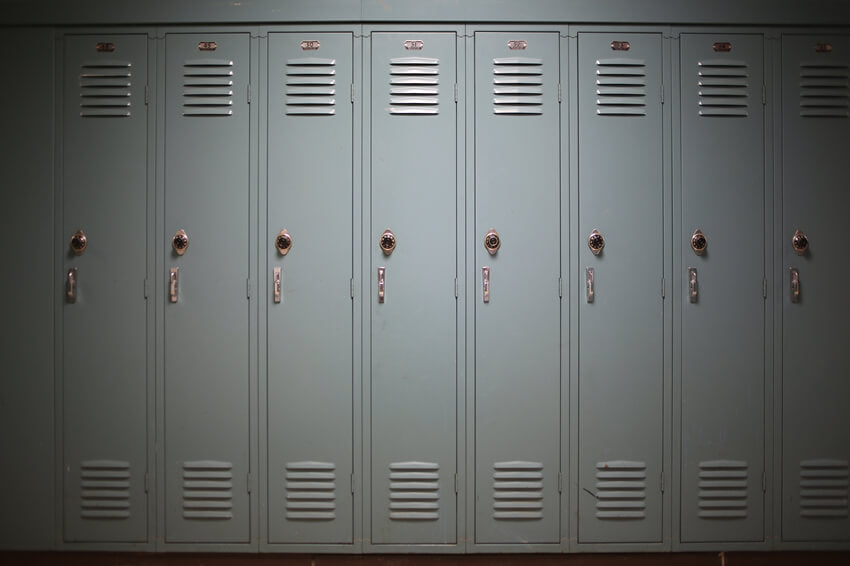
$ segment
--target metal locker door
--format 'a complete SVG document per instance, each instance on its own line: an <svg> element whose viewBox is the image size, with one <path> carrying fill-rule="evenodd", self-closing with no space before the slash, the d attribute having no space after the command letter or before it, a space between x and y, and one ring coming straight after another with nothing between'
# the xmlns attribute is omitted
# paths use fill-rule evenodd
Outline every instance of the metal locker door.
<svg viewBox="0 0 850 566"><path fill-rule="evenodd" d="M661 92L662 46L660 34L580 33L578 38L579 78L579 256L580 275L576 282L583 291L578 305L579 431L579 542L660 542L662 538L661 480L663 456L663 393L664 313L661 289L664 266L664 224Z"/></svg>
<svg viewBox="0 0 850 566"><path fill-rule="evenodd" d="M682 201L681 264L682 275L681 314L681 541L761 541L764 536L764 492L765 332L764 265L765 245L764 108L761 96L764 80L762 35L681 34L681 169Z"/></svg>
<svg viewBox="0 0 850 566"><path fill-rule="evenodd" d="M475 194L476 198L475 247L477 285L475 295L475 422L476 500L475 541L479 543L559 543L560 402L560 259L559 44L558 33L475 33Z"/></svg>
<svg viewBox="0 0 850 566"><path fill-rule="evenodd" d="M63 115L62 126L62 215L64 308L62 314L62 409L64 541L73 542L141 542L147 540L147 497L145 487L147 468L147 311L144 287L147 271L147 148L148 114L144 95L147 82L147 38L146 34L65 36L64 41Z"/></svg>
<svg viewBox="0 0 850 566"><path fill-rule="evenodd" d="M850 350L847 346L847 316L850 306L846 285L850 275L844 244L850 200L845 183L850 174L850 99L848 95L850 68L850 39L846 36L784 36L782 40L782 165L783 208L781 242L783 256L782 339L782 539L786 541L850 541L850 514L848 510L848 462L850 458L850 419L847 412L850 395Z"/></svg>
<svg viewBox="0 0 850 566"><path fill-rule="evenodd" d="M372 543L435 544L456 542L457 502L454 485L457 460L457 348L457 310L455 293L457 225L456 216L457 197L456 154L457 113L453 95L456 78L456 33L372 33L371 166L371 206L369 288L371 303L371 539Z"/></svg>
<svg viewBox="0 0 850 566"><path fill-rule="evenodd" d="M248 542L250 525L247 477L249 470L249 302L246 289L249 272L249 109L247 98L250 68L249 35L237 34L167 34L166 41L165 158L165 271L163 283L167 286L164 309L165 485L165 530L167 542Z"/></svg>
<svg viewBox="0 0 850 566"><path fill-rule="evenodd" d="M353 310L351 292L353 245L353 117L350 89L352 84L353 38L351 33L297 33L269 33L268 164L268 231L262 244L267 254L266 276L270 278L272 293L263 299L268 306L268 395L269 543L352 543L353 515L351 481L353 457Z"/></svg>

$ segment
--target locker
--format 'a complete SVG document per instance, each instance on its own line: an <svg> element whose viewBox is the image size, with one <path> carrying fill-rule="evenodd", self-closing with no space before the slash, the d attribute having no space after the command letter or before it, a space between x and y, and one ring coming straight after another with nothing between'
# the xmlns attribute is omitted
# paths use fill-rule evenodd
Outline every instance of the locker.
<svg viewBox="0 0 850 566"><path fill-rule="evenodd" d="M268 231L262 245L266 253L266 276L270 278L272 293L263 299L268 306L268 395L269 541L273 543L350 543L354 540L351 477L353 470L353 310L351 284L353 273L353 116L350 90L353 83L353 37L351 33L269 33L268 102Z"/></svg>
<svg viewBox="0 0 850 566"><path fill-rule="evenodd" d="M580 33L578 39L578 184L578 271L575 283L579 286L578 323L578 533L579 543L624 542L662 542L661 480L663 457L664 308L661 290L664 273L664 215L661 93L662 71L662 42L659 34L599 33Z"/></svg>
<svg viewBox="0 0 850 566"><path fill-rule="evenodd" d="M454 99L457 42L456 33L402 33L374 32L371 41L371 184L368 283L371 311L371 543L440 544L456 543L457 505L454 477L457 471L457 308L455 290L457 271L457 112Z"/></svg>
<svg viewBox="0 0 850 566"><path fill-rule="evenodd" d="M560 242L559 41L557 33L513 33L475 32L475 254L477 283L475 297L475 494L475 542L480 543L558 543L560 538L558 477L560 470Z"/></svg>
<svg viewBox="0 0 850 566"><path fill-rule="evenodd" d="M847 314L850 310L850 300L845 289L850 274L843 245L850 199L845 188L850 169L846 153L850 142L850 101L848 94L850 67L850 39L846 36L783 35L782 42L782 221L781 225L782 273L782 536L783 541L850 541L850 517L848 513L848 462L850 458L850 431L847 415L850 386L846 377L850 372L850 352L847 347Z"/></svg>
<svg viewBox="0 0 850 566"><path fill-rule="evenodd" d="M145 484L147 470L148 322L144 285L147 274L147 149L148 115L144 94L147 83L147 38L145 34L65 36L63 40L62 165L61 175L63 194L59 229L64 242L59 251L63 254L62 367L63 539L68 542L146 542L148 506Z"/></svg>
<svg viewBox="0 0 850 566"><path fill-rule="evenodd" d="M764 110L761 93L764 82L762 35L712 34L682 34L680 46L682 229L680 267L682 280L679 304L681 311L681 540L685 542L736 541L761 541L764 536L765 307L764 270L765 243Z"/></svg>
<svg viewBox="0 0 850 566"><path fill-rule="evenodd" d="M248 34L168 34L165 39L165 157L164 286L164 378L165 542L248 542L250 531L248 484L250 435L249 393L250 389L248 280L249 276L249 109L247 96L250 73L250 42Z"/></svg>

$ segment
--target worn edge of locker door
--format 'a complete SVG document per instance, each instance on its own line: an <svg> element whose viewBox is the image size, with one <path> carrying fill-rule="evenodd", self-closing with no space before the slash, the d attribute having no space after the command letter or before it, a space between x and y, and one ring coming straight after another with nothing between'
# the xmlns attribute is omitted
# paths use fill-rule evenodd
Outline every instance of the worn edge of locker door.
<svg viewBox="0 0 850 566"><path fill-rule="evenodd" d="M155 526L154 441L155 410L154 403L154 325L155 307L149 285L154 264L153 233L154 214L153 205L154 193L155 99L148 95L155 84L155 46L150 28L134 27L114 27L110 28L81 28L56 30L56 61L60 63L66 59L66 39L71 38L90 38L94 44L99 37L132 38L141 43L140 50L146 59L144 73L147 83L130 87L134 89L135 108L143 108L146 115L144 139L137 142L145 151L143 162L138 168L144 171L143 192L139 197L147 209L140 216L146 230L144 237L144 254L140 257L146 273L141 286L133 283L127 294L144 298L145 337L143 399L145 419L144 436L145 469L136 474L146 510L144 540L111 542L94 540L83 542L65 541L63 519L65 503L69 503L64 496L63 440L64 433L63 420L64 376L62 371L64 310L67 305L67 274L61 263L57 279L61 284L62 292L57 301L56 330L56 373L57 377L56 422L57 499L56 504L56 544L58 548L126 551L154 549L153 535ZM71 84L64 76L65 64L57 64L56 131L56 210L61 211L66 203L62 172L67 164L62 146L65 135L64 111L65 99L78 93L65 92L64 84ZM56 255L58 262L69 261L69 237L62 228L64 221L63 215L57 212ZM114 465L120 463L111 461L97 461L96 465ZM80 64L93 64L95 57ZM99 473L99 467L89 473Z"/></svg>
<svg viewBox="0 0 850 566"><path fill-rule="evenodd" d="M670 249L672 229L672 167L670 150L672 130L669 100L672 94L669 75L670 69L670 28L662 26L581 26L569 27L569 35L576 38L570 81L577 84L575 98L571 101L572 135L577 144L580 137L579 100L585 92L578 78L581 57L581 34L605 35L616 41L616 35L657 36L659 44L659 92L647 91L647 99L660 97L659 138L661 160L658 178L662 184L658 194L663 204L661 213L660 246L664 252L659 264L662 270L653 286L661 300L661 341L659 385L661 396L659 407L662 414L658 441L661 458L658 464L660 477L646 478L647 489L660 490L658 508L661 514L657 542L581 542L579 519L570 523L570 550L576 552L627 552L669 549L671 545L671 498L670 491L671 461L672 351L672 302L670 296L670 277L672 269L672 256L665 251ZM588 245L588 233L580 233L582 219L579 211L580 147L572 155L570 204L573 208L571 234L574 240L571 249L575 255L572 260L573 298L576 308L572 313L570 391L576 396L571 402L571 473L570 488L577 499L571 502L571 512L580 517L579 502L586 493L580 485L580 427L579 370L580 310L586 301L584 269L582 259L583 246Z"/></svg>
<svg viewBox="0 0 850 566"><path fill-rule="evenodd" d="M374 446L372 435L373 388L371 375L373 342L372 311L377 291L371 257L377 245L377 237L364 228L362 241L363 283L362 295L364 300L362 357L363 369L363 552L368 553L401 552L406 553L452 553L463 552L463 531L465 506L459 504L464 498L463 468L445 472L458 474L457 493L451 493L457 502L455 520L455 542L448 544L411 544L397 543L375 544L371 539L370 531L373 520L373 468L371 457ZM464 97L463 70L463 27L442 25L424 26L409 25L379 26L364 26L363 66L363 104L363 227L371 227L373 222L372 208L365 203L370 202L372 186L374 152L372 148L373 118L375 105L373 101L373 50L371 38L376 33L450 33L454 35L456 78L458 87L455 128L455 158L456 254L455 270L459 290L465 288L463 232L462 216L465 206L461 184L466 174L464 170L462 125L465 121L463 103ZM456 424L454 459L457 467L464 461L465 447L464 419L465 327L460 313L465 312L464 293L460 292L456 298L456 314L455 407L454 416ZM388 273L386 287L386 300L391 302L392 280Z"/></svg>
<svg viewBox="0 0 850 566"><path fill-rule="evenodd" d="M257 384L257 283L256 270L257 232L250 227L257 227L258 147L257 77L259 70L258 64L257 27L241 27L208 26L204 27L157 28L158 98L161 102L157 120L157 259L156 280L153 284L157 303L157 408L157 437L161 452L158 457L157 474L160 488L157 503L157 550L183 552L209 551L239 552L254 551L258 549L257 529L259 524L257 464L258 453ZM248 367L246 371L246 398L248 414L244 449L248 455L247 459L249 470L239 482L247 491L249 533L245 541L236 543L167 542L165 521L167 505L164 480L167 463L164 450L166 397L165 392L165 316L169 298L167 278L169 268L174 266L174 256L171 251L172 226L166 225L166 168L165 128L166 124L166 59L165 39L168 35L183 36L194 34L244 35L247 39L249 59L247 84L253 85L252 101L246 106L249 113L248 138L245 143L248 154L248 163L245 180L248 228L245 233L245 242L248 250L244 294L240 294L247 303L245 315L248 319ZM236 95L246 97L247 91Z"/></svg>
<svg viewBox="0 0 850 566"><path fill-rule="evenodd" d="M734 56L736 39L756 41L763 47L763 85L750 84L749 108L763 108L762 151L764 188L757 216L753 218L762 222L764 278L769 279L771 272L773 201L772 97L773 65L770 36L764 28L743 28L683 27L674 29L673 69L674 203L674 240L673 244L674 272L673 281L674 317L673 450L673 550L769 550L772 546L771 533L773 501L770 497L773 473L772 458L772 354L773 311L770 307L769 281L757 294L764 301L763 330L760 340L763 344L763 450L762 474L747 474L752 493L762 493L762 540L746 541L682 541L681 521L686 517L681 506L684 484L682 478L683 453L682 412L683 373L681 342L685 337L682 327L682 319L691 305L687 296L687 267L696 265L699 274L703 257L696 256L690 248L688 235L694 226L682 226L682 205L685 188L682 173L683 163L681 152L689 137L683 133L684 112L695 112L691 93L687 97L691 105L687 107L683 104L684 90L694 85L692 67L684 68L697 60L680 61L680 46L686 37L694 41L702 40L717 47L719 57L723 55L728 39ZM728 117L703 117L699 119L728 121ZM751 68L757 60L742 61ZM700 60L711 59L706 52ZM741 58L732 57L737 63ZM749 508L755 501L749 501ZM707 233L709 241L713 238Z"/></svg>
<svg viewBox="0 0 850 566"><path fill-rule="evenodd" d="M526 57L525 50L534 47L534 40L549 42L546 61L549 71L543 82L551 90L542 103L558 112L558 119L548 125L555 129L555 146L551 158L556 180L554 186L557 205L546 209L546 213L555 213L558 236L553 243L557 251L551 264L551 279L546 287L560 304L555 334L564 331L568 300L560 297L559 282L565 284L561 271L566 219L562 212L566 197L562 158L566 144L565 115L568 109L566 96L559 96L566 85L566 63L563 59L560 41L567 29L554 25L478 25L467 27L467 88L470 95L467 101L467 162L477 164L467 169L467 202L476 204L468 207L466 236L467 254L471 260L467 266L468 298L467 320L476 322L476 310L484 308L480 280L481 266L495 261L499 254L531 253L518 247L526 232L507 223L493 227L482 218L483 224L476 222L477 209L488 184L477 179L488 156L478 155L479 135L476 125L479 119L495 120L507 135L501 138L505 143L526 145L536 138L532 135L512 139L509 134L514 124L526 116L516 114L501 116L489 113L493 107L493 73L485 72L476 82L476 59L480 57L482 67L494 68L495 63L487 66L488 57L481 54L479 41L504 41L505 53L498 55L494 52L491 57ZM566 378L565 359L568 354L563 335L556 337L553 351L558 367L551 377L557 380L558 393L548 397L559 408L551 427L557 439L554 468L545 471L555 495L553 537L551 541L534 543L510 541L476 542L477 532L476 503L480 499L474 488L477 480L476 457L479 452L476 441L478 433L476 422L481 409L477 400L478 381L488 379L486 375L476 377L478 370L476 338L483 326L470 322L468 332L469 340L467 402L467 442L471 448L467 455L467 551L471 553L504 552L564 552L564 521L567 514L563 502L567 480L564 466L566 446L562 427L564 423ZM497 251L492 257L482 251L483 234L490 228L495 228L501 237L508 233L507 251ZM499 268L492 273L494 292L499 289ZM479 504L486 509L493 505L495 501L482 497ZM513 461L502 464L515 466L532 464ZM489 469L491 465L483 460L477 464ZM521 185L515 184L515 191L522 192ZM493 294L493 302L498 303L498 294ZM530 233L537 227L525 226ZM486 108L477 109L479 101ZM539 472L529 470L523 473L534 474Z"/></svg>
<svg viewBox="0 0 850 566"><path fill-rule="evenodd" d="M309 42L318 39L320 53L324 36L348 36L352 45L351 85L336 84L336 104L351 104L351 174L349 202L352 226L350 299L352 312L353 335L351 357L352 363L350 384L352 420L351 428L353 478L337 477L337 491L349 488L351 480L352 499L351 530L352 541L348 543L320 543L270 542L269 515L273 510L269 484L272 477L268 466L271 437L266 424L271 413L275 410L268 401L260 403L260 501L261 517L260 552L316 552L355 553L361 551L362 526L361 451L362 426L360 395L361 388L360 333L362 302L360 294L361 197L360 158L361 144L357 143L361 125L362 94L361 89L362 65L362 52L359 26L335 25L317 26L278 26L260 29L260 68L264 70L270 66L270 37L277 34L287 34ZM273 303L274 290L270 276L272 263L282 265L282 286L286 290L286 260L272 262L264 260L266 251L272 248L273 242L268 238L282 227L270 224L269 216L275 212L268 208L268 191L273 190L268 173L272 161L267 140L269 128L266 118L271 116L271 108L276 96L279 101L282 90L272 88L273 84L280 84L279 78L261 71L259 92L270 94L261 101L260 132L260 186L269 188L261 192L260 211L267 210L267 214L261 214L259 231L261 274L258 280L259 321L261 338L259 344L260 372L259 399L266 399L270 379L268 353L272 347L268 329L269 312L277 305ZM316 52L314 44L305 45L306 55ZM281 257L276 250L271 257ZM349 96L349 86L354 88ZM298 236L293 234L293 243Z"/></svg>

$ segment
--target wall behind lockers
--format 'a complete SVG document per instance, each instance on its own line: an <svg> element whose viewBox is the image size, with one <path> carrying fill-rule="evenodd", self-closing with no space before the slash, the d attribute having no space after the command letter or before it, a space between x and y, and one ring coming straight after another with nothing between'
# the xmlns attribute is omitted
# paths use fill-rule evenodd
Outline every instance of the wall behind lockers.
<svg viewBox="0 0 850 566"><path fill-rule="evenodd" d="M263 552L576 552L848 548L848 444L846 337L839 242L850 118L850 40L843 29L596 24L428 23L404 2L395 23L360 23L356 12L328 24L195 26L185 13L173 27L4 28L2 44L33 46L11 64L28 88L2 94L11 114L3 135L3 216L10 233L28 236L10 249L3 328L2 447L3 548L26 549Z"/></svg>

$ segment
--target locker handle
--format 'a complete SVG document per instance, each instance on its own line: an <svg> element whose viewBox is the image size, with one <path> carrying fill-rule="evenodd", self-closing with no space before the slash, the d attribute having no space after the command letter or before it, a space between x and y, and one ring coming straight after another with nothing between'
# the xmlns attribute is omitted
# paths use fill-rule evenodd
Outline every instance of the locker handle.
<svg viewBox="0 0 850 566"><path fill-rule="evenodd" d="M689 266L688 270L689 292L689 299L691 303L696 303L698 298L699 287L698 286L697 269Z"/></svg>
<svg viewBox="0 0 850 566"><path fill-rule="evenodd" d="M385 299L385 267L379 267L377 271L378 279L378 299L379 303L384 303Z"/></svg>
<svg viewBox="0 0 850 566"><path fill-rule="evenodd" d="M178 272L179 268L175 267L170 269L169 282L169 287L170 303L176 303L178 299Z"/></svg>
<svg viewBox="0 0 850 566"><path fill-rule="evenodd" d="M791 299L791 303L800 303L800 295L801 289L798 269L791 267L790 270Z"/></svg>
<svg viewBox="0 0 850 566"><path fill-rule="evenodd" d="M490 303L490 267L482 267L482 274L483 296L483 303Z"/></svg>
<svg viewBox="0 0 850 566"><path fill-rule="evenodd" d="M595 275L595 271L593 267L586 267L586 285L587 303L593 303L595 299L594 279Z"/></svg>
<svg viewBox="0 0 850 566"><path fill-rule="evenodd" d="M276 266L273 270L273 285L274 303L281 303L281 293L282 289L281 278L281 268Z"/></svg>
<svg viewBox="0 0 850 566"><path fill-rule="evenodd" d="M67 273L67 286L66 295L68 303L75 303L77 298L77 268L70 268Z"/></svg>

